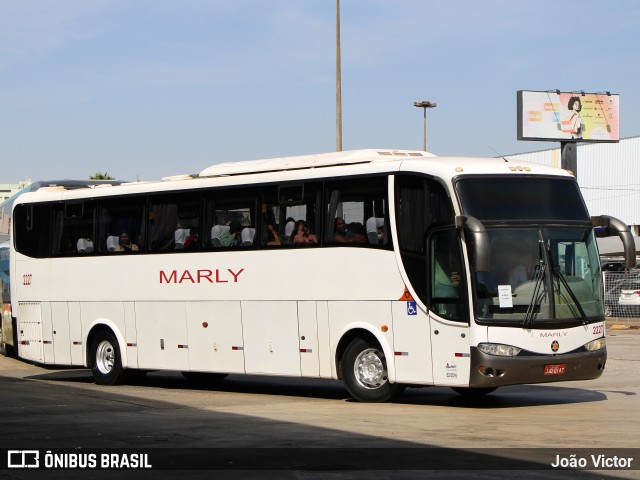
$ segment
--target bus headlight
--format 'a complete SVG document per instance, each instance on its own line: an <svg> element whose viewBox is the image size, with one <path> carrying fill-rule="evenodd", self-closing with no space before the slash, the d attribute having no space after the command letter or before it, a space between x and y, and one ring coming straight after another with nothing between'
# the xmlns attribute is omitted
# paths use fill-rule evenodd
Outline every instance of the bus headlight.
<svg viewBox="0 0 640 480"><path fill-rule="evenodd" d="M478 349L484 353L492 355L501 356L515 356L519 354L522 349L517 347L502 344L486 343L482 343L478 345Z"/></svg>
<svg viewBox="0 0 640 480"><path fill-rule="evenodd" d="M606 342L605 338L600 338L595 340L591 341L586 344L585 343L585 348L589 351L595 351L600 350L606 348Z"/></svg>

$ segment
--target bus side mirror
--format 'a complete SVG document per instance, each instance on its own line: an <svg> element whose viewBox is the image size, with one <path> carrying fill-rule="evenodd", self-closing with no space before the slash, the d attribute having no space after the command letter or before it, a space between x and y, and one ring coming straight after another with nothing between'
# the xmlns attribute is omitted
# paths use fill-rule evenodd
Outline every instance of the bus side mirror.
<svg viewBox="0 0 640 480"><path fill-rule="evenodd" d="M623 243L625 262L625 268L628 269L634 268L636 264L636 255L635 242L632 233L626 224L620 220L614 217L606 215L597 216L591 217L593 227L604 227L608 235L617 234Z"/></svg>
<svg viewBox="0 0 640 480"><path fill-rule="evenodd" d="M488 235L482 222L474 217L466 215L458 215L455 219L455 225L457 229L465 229L470 234L474 248L474 270L477 272L488 272L490 269L490 248Z"/></svg>

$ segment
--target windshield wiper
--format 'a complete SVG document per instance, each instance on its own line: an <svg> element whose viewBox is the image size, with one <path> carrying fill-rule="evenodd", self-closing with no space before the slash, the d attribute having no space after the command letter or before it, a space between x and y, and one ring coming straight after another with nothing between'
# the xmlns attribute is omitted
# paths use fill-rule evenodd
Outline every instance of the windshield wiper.
<svg viewBox="0 0 640 480"><path fill-rule="evenodd" d="M546 265L543 254L544 248L541 238L538 242L538 263L534 268L534 276L533 280L535 280L534 289L530 303L528 306L523 323L523 327L529 327L532 325L535 314L539 312L540 307L547 293L546 288L542 288L545 283L545 277Z"/></svg>
<svg viewBox="0 0 640 480"><path fill-rule="evenodd" d="M550 251L548 252L549 258L548 256L551 269L552 275L558 279L560 283L564 286L571 299L575 305L578 310L580 314L583 325L587 325L588 321L587 316L573 291L568 284L565 277L555 264L553 261L553 258ZM561 295L561 291L558 287L558 295Z"/></svg>
<svg viewBox="0 0 640 480"><path fill-rule="evenodd" d="M546 268L544 264L539 264L535 266L535 273L534 277L535 283L531 301L527 309L522 327L530 327L533 323L534 316L539 309L546 294L546 289L542 289L544 282L545 272Z"/></svg>

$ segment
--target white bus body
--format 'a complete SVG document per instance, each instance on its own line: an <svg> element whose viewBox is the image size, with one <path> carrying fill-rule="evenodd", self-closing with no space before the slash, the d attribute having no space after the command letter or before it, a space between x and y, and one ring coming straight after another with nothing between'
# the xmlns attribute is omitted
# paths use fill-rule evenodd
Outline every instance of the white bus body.
<svg viewBox="0 0 640 480"><path fill-rule="evenodd" d="M175 177L159 182L126 184L83 189L45 188L21 196L15 203L10 262L11 314L16 322L19 357L39 363L90 367L98 383L115 383L131 372L171 370L220 378L227 374L257 374L332 379L343 378L351 395L362 401L386 401L409 385L451 386L468 393L486 393L501 385L596 378L604 369L606 354L600 272L591 225L576 187L578 219L563 211L561 218L521 221L509 213L506 219L477 219L465 211L479 179L509 179L521 189L534 180L575 186L570 173L540 165L507 162L501 159L438 158L424 152L369 150L218 165L205 169L198 178ZM517 288L498 281L499 293L481 294L483 270L496 273L495 257L509 238L540 238L529 246L538 274ZM377 218L378 237L362 243L333 243L333 219L349 215L363 225ZM317 243L294 246L283 234L289 212L316 227ZM221 223L227 231L232 217L252 236L246 245L219 249L210 235ZM108 238L119 223L128 225L129 235L137 237L138 250L129 254L112 253ZM92 250L82 254L65 235L83 229ZM194 251L183 250L180 231L200 234ZM444 250L456 266L443 277L438 257ZM280 245L267 245L267 222L280 232ZM175 229L175 242L164 243L162 222ZM128 211L126 206L140 204L141 217ZM425 221L409 220L423 207ZM430 225L437 209L445 213ZM447 286L438 293L439 277ZM562 279L553 272L563 268Z"/></svg>

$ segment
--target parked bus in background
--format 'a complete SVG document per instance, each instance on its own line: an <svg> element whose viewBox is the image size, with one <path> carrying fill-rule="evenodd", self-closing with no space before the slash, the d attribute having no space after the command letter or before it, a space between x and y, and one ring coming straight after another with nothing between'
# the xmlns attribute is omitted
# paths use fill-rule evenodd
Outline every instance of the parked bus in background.
<svg viewBox="0 0 640 480"><path fill-rule="evenodd" d="M2 294L2 315L0 319L0 351L1 355L13 354L16 348L15 323L15 317L12 316L10 286L10 241L12 226L12 212L15 201L21 195L25 193L35 191L43 187L57 187L66 189L85 188L92 186L123 183L119 181L73 180L51 180L32 182L0 204L0 290Z"/></svg>
<svg viewBox="0 0 640 480"><path fill-rule="evenodd" d="M214 382L230 374L258 374L343 380L351 396L360 401L388 401L408 386L448 386L463 394L484 394L504 385L598 378L606 364L602 277L593 226L616 230L629 250L630 230L612 217L590 218L574 177L565 171L540 165L476 158L441 158L419 151L364 150L213 165L194 178L184 175L157 182L77 189L43 188L20 196L14 203L10 250L11 312L17 323L18 356L39 363L89 367L98 384L113 384L150 370L175 370L189 378Z"/></svg>

